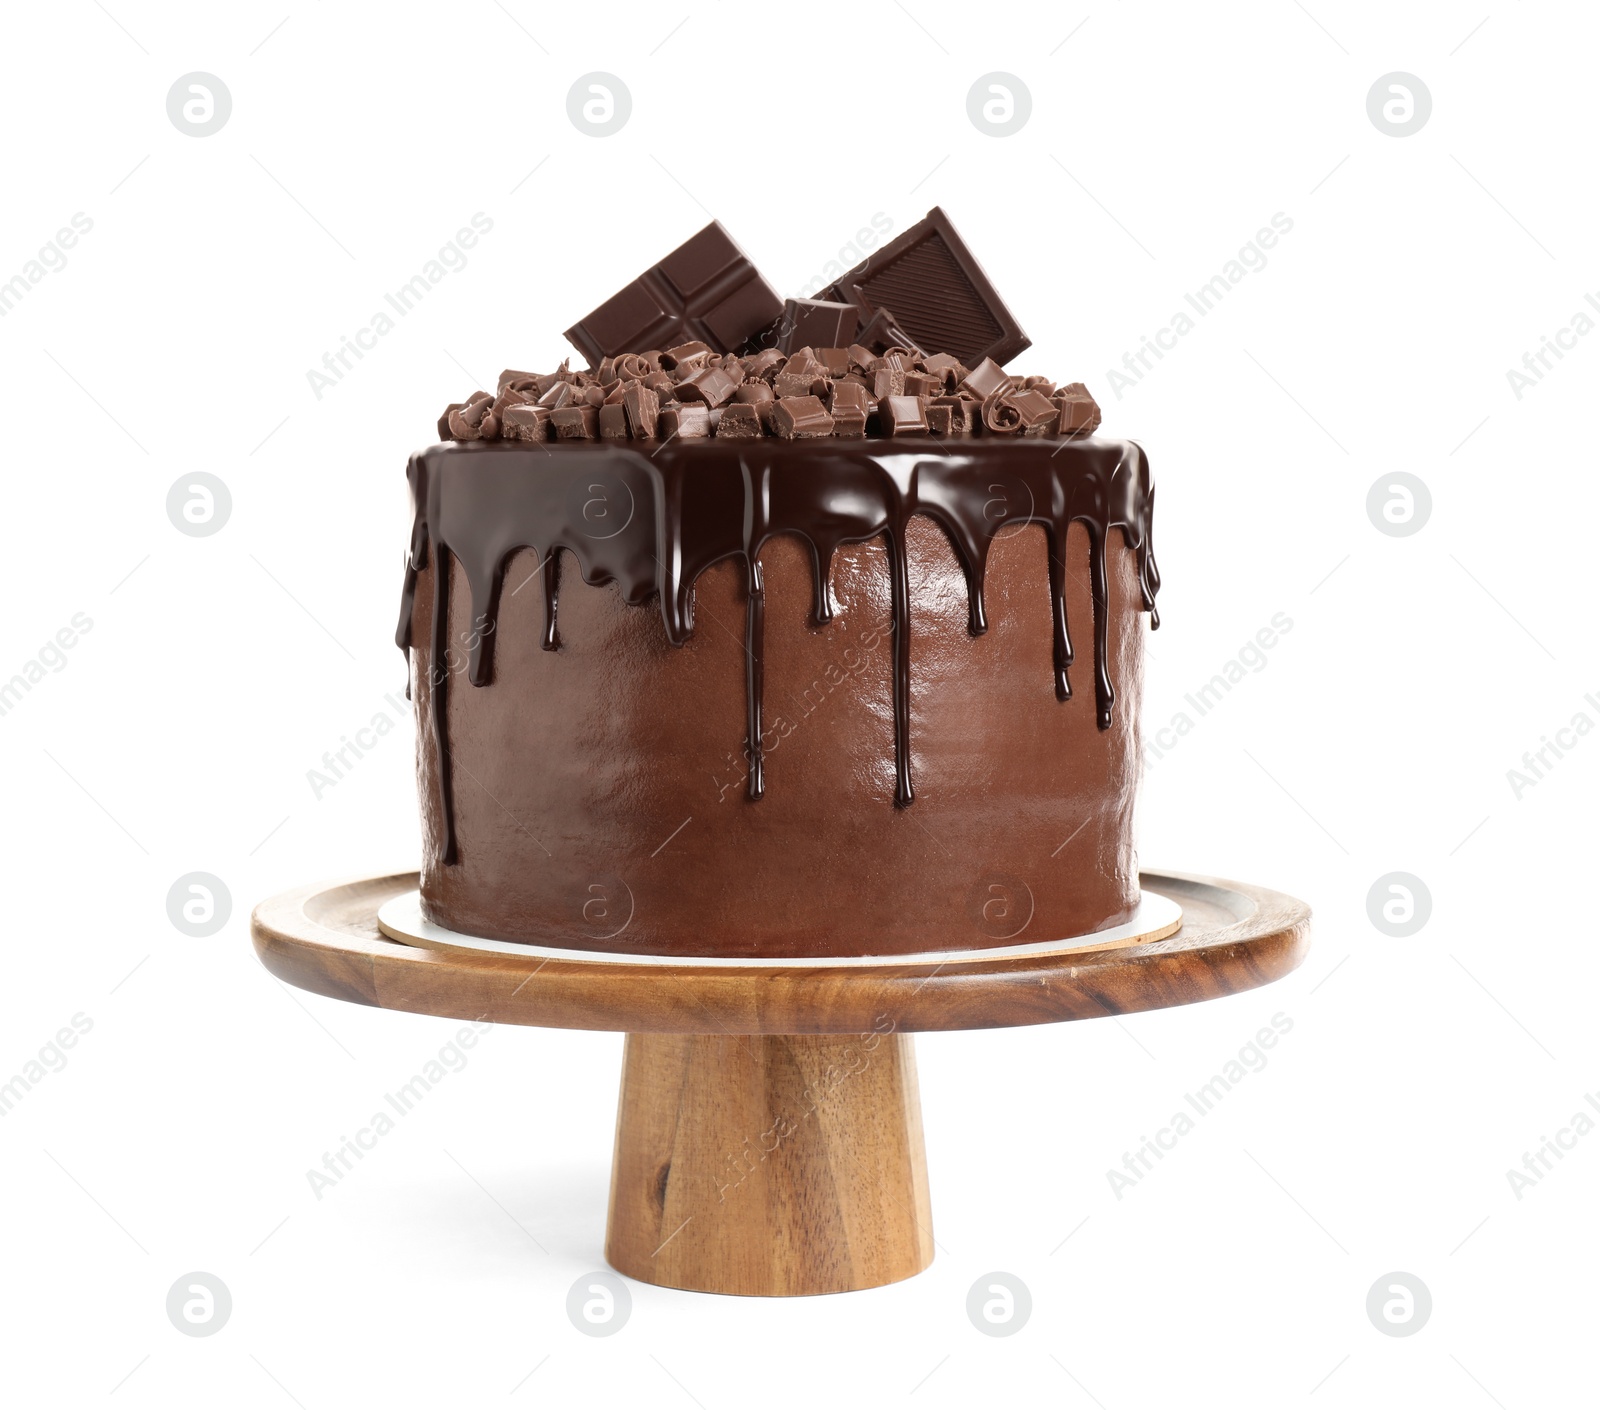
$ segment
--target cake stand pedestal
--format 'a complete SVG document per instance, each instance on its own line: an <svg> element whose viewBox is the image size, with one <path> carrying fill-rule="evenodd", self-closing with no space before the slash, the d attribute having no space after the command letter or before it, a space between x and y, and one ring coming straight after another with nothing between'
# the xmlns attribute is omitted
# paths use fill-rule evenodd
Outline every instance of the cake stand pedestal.
<svg viewBox="0 0 1600 1410"><path fill-rule="evenodd" d="M274 976L303 989L348 1002L467 1020L624 1032L626 1039L611 1185L606 1259L623 1274L659 1286L735 1294L798 1295L871 1288L915 1275L933 1260L930 1204L911 1034L1086 1019L1202 1001L1266 984L1296 968L1308 948L1310 909L1294 898L1242 883L1146 871L1141 886L1179 903L1184 921L1177 933L1153 943L1042 956L842 965L806 961L783 967L561 959L396 943L378 929L379 907L417 886L416 872L304 887L260 904L251 921L256 952Z"/></svg>

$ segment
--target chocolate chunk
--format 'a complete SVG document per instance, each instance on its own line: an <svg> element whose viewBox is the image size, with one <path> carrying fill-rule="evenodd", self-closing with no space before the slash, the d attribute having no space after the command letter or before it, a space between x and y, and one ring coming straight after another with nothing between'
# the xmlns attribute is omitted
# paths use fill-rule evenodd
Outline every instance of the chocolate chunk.
<svg viewBox="0 0 1600 1410"><path fill-rule="evenodd" d="M502 421L502 436L507 439L523 441L544 441L550 438L552 412L533 404L525 403L520 405L508 407L504 413Z"/></svg>
<svg viewBox="0 0 1600 1410"><path fill-rule="evenodd" d="M942 379L925 372L907 372L904 376L904 394L929 398L943 391Z"/></svg>
<svg viewBox="0 0 1600 1410"><path fill-rule="evenodd" d="M822 297L854 303L867 318L883 307L894 310L898 324L923 347L954 355L969 367L987 357L1003 364L1032 345L940 207L933 208L925 217L838 280Z"/></svg>
<svg viewBox="0 0 1600 1410"><path fill-rule="evenodd" d="M658 424L663 439L703 438L710 436L710 424L709 409L700 403L670 405L662 409Z"/></svg>
<svg viewBox="0 0 1600 1410"><path fill-rule="evenodd" d="M564 360L555 373L549 374L542 374L535 377L535 388L540 398L558 383L569 382L573 379L569 369L569 360Z"/></svg>
<svg viewBox="0 0 1600 1410"><path fill-rule="evenodd" d="M844 347L855 339L860 317L856 305L848 302L834 302L810 299L789 299L784 303L777 346L778 350L786 353L800 347Z"/></svg>
<svg viewBox="0 0 1600 1410"><path fill-rule="evenodd" d="M859 343L851 345L847 350L847 354L849 370L859 373L865 374L878 355L874 350Z"/></svg>
<svg viewBox="0 0 1600 1410"><path fill-rule="evenodd" d="M815 349L815 357L823 365L829 376L835 378L845 376L849 369L849 356L848 349L844 347L819 347Z"/></svg>
<svg viewBox="0 0 1600 1410"><path fill-rule="evenodd" d="M570 405L579 398L579 392L572 384L565 382L555 382L539 398L538 405L553 411Z"/></svg>
<svg viewBox="0 0 1600 1410"><path fill-rule="evenodd" d="M874 399L904 395L906 391L906 374L903 367L895 366L881 365L872 375L871 389Z"/></svg>
<svg viewBox="0 0 1600 1410"><path fill-rule="evenodd" d="M525 390L533 385L537 378L537 374L511 369L506 369L501 372L497 383L498 389L503 391L509 386L514 386L519 390Z"/></svg>
<svg viewBox="0 0 1600 1410"><path fill-rule="evenodd" d="M925 413L925 404L921 398L908 395L886 395L879 400L877 406L877 421L879 434L888 437L893 437L927 433L929 426Z"/></svg>
<svg viewBox="0 0 1600 1410"><path fill-rule="evenodd" d="M948 429L944 434L955 436L970 435L974 429L974 420L980 404L974 400L954 395L934 398L929 407L930 428L933 424L933 413L937 411L947 413L949 418Z"/></svg>
<svg viewBox="0 0 1600 1410"><path fill-rule="evenodd" d="M660 354L660 362L662 367L668 370L676 370L681 375L705 366L715 351L702 340L694 340L666 350Z"/></svg>
<svg viewBox="0 0 1600 1410"><path fill-rule="evenodd" d="M736 401L747 404L757 404L770 402L775 399L775 394L771 386L763 380L751 379L743 383L735 392Z"/></svg>
<svg viewBox="0 0 1600 1410"><path fill-rule="evenodd" d="M779 398L825 394L829 380L826 367L816 359L809 346L791 353L782 369L773 377L773 386Z"/></svg>
<svg viewBox="0 0 1600 1410"><path fill-rule="evenodd" d="M891 349L901 349L921 355L922 349L912 337L888 310L880 308L874 312L857 335L860 343L878 353Z"/></svg>
<svg viewBox="0 0 1600 1410"><path fill-rule="evenodd" d="M867 391L860 383L840 381L832 384L829 390L828 408L837 417L841 410L848 408L861 411L864 415L872 404Z"/></svg>
<svg viewBox="0 0 1600 1410"><path fill-rule="evenodd" d="M624 393L623 404L632 437L639 439L654 439L658 433L659 402L656 392L642 382L636 381L627 385Z"/></svg>
<svg viewBox="0 0 1600 1410"><path fill-rule="evenodd" d="M815 394L796 397L781 398L772 404L771 421L773 433L785 439L801 439L830 436L834 429L834 420Z"/></svg>
<svg viewBox="0 0 1600 1410"><path fill-rule="evenodd" d="M1052 432L1059 415L1057 405L1037 389L1023 389L1008 393L1004 401L1017 411L1024 436L1039 436Z"/></svg>
<svg viewBox="0 0 1600 1410"><path fill-rule="evenodd" d="M787 357L775 349L767 349L748 359L745 364L746 379L763 378L770 380L775 371L783 366Z"/></svg>
<svg viewBox="0 0 1600 1410"><path fill-rule="evenodd" d="M622 404L605 404L598 409L598 426L600 438L604 440L628 440L628 424L625 410Z"/></svg>
<svg viewBox="0 0 1600 1410"><path fill-rule="evenodd" d="M560 407L550 413L556 440L592 440L598 437L598 412L596 408L586 405Z"/></svg>
<svg viewBox="0 0 1600 1410"><path fill-rule="evenodd" d="M954 434L952 408L947 404L930 404L926 407L926 415L930 434L937 438L948 438Z"/></svg>
<svg viewBox="0 0 1600 1410"><path fill-rule="evenodd" d="M1101 423L1101 410L1085 386L1080 383L1073 383L1061 388L1053 399L1059 410L1055 434L1063 436L1077 436L1091 434Z"/></svg>
<svg viewBox="0 0 1600 1410"><path fill-rule="evenodd" d="M683 402L698 401L710 407L720 407L736 392L739 383L720 367L703 367L678 383L676 389L678 399Z"/></svg>
<svg viewBox="0 0 1600 1410"><path fill-rule="evenodd" d="M643 347L671 346L697 340L720 352L736 352L750 337L773 324L783 311L780 299L718 222L714 221L569 329L565 336L595 365L603 358Z"/></svg>
<svg viewBox="0 0 1600 1410"><path fill-rule="evenodd" d="M757 406L750 403L735 401L720 408L721 414L713 433L722 439L760 439L764 434Z"/></svg>
<svg viewBox="0 0 1600 1410"><path fill-rule="evenodd" d="M996 392L1009 390L1012 384L1010 378L996 362L988 358L984 358L968 372L959 385L979 400L986 400Z"/></svg>
<svg viewBox="0 0 1600 1410"><path fill-rule="evenodd" d="M846 439L860 439L866 436L868 414L865 407L846 406L834 411L834 436Z"/></svg>

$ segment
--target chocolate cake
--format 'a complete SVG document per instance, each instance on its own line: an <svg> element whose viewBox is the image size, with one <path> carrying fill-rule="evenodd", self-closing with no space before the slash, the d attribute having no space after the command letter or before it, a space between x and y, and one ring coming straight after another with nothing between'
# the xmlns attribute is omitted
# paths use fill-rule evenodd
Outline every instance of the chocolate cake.
<svg viewBox="0 0 1600 1410"><path fill-rule="evenodd" d="M1139 445L1094 437L1100 412L1083 386L1009 374L987 353L1020 351L1028 341L938 210L815 300L780 302L718 225L710 226L568 332L590 367L502 375L498 389L446 409L437 445L412 457L408 472L415 513L397 641L410 654L423 825L422 910L430 921L467 935L506 941L662 955L809 957L979 949L1087 935L1128 920L1140 900L1133 839L1144 621L1160 584L1150 544L1153 485ZM839 346L795 346L824 328Z"/></svg>

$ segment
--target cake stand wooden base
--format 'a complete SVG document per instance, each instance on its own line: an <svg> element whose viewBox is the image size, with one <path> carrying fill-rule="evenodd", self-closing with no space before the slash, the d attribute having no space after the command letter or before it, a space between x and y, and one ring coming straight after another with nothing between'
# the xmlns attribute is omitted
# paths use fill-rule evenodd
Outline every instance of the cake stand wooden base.
<svg viewBox="0 0 1600 1410"><path fill-rule="evenodd" d="M418 885L413 872L301 888L260 904L251 923L257 954L276 977L312 992L366 1005L472 1020L626 1032L605 1256L624 1275L662 1286L733 1294L796 1295L870 1288L912 1276L930 1264L934 1246L911 1032L1031 1025L1199 1002L1268 983L1298 966L1309 944L1309 908L1293 898L1242 883L1144 872L1141 886L1179 902L1184 926L1166 939L1132 947L943 964L886 960L879 966L838 966L816 961L764 968L554 959L398 944L379 931L376 913L385 902Z"/></svg>
<svg viewBox="0 0 1600 1410"><path fill-rule="evenodd" d="M893 1283L923 1270L933 1257L929 1196L912 1039L891 1035L762 1037L634 1034L626 1039L611 1188L606 1258L617 1270L642 1281L685 1289L759 1295L794 1295L844 1291Z"/></svg>

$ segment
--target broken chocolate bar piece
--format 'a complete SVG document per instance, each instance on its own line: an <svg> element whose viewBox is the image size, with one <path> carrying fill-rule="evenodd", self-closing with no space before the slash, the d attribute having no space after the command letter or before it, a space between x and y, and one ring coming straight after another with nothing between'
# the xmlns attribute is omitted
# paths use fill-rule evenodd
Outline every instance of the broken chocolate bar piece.
<svg viewBox="0 0 1600 1410"><path fill-rule="evenodd" d="M1004 401L1018 412L1022 433L1026 436L1041 436L1051 432L1058 418L1058 408L1046 395L1035 389L1022 389L1007 394Z"/></svg>
<svg viewBox="0 0 1600 1410"><path fill-rule="evenodd" d="M702 402L709 407L720 407L732 397L738 386L738 381L720 367L703 367L677 383L676 390L678 399L683 402L694 401Z"/></svg>
<svg viewBox="0 0 1600 1410"><path fill-rule="evenodd" d="M980 400L986 400L995 393L1009 390L1012 385L1011 378L991 359L985 358L970 370L960 384L961 388Z"/></svg>
<svg viewBox="0 0 1600 1410"><path fill-rule="evenodd" d="M879 434L888 437L897 437L915 434L926 434L930 428L925 412L925 404L921 398L908 395L886 395L879 400L877 406L877 422Z"/></svg>
<svg viewBox="0 0 1600 1410"><path fill-rule="evenodd" d="M1091 434L1101 423L1101 410L1083 383L1072 383L1058 390L1052 399L1059 410L1059 416L1054 433L1061 436L1081 436Z"/></svg>
<svg viewBox="0 0 1600 1410"><path fill-rule="evenodd" d="M834 420L817 396L808 395L781 399L772 404L771 425L774 434L784 439L799 439L825 437L833 434Z"/></svg>
<svg viewBox="0 0 1600 1410"><path fill-rule="evenodd" d="M605 404L598 409L598 419L599 435L602 440L628 440L627 416L623 404Z"/></svg>
<svg viewBox="0 0 1600 1410"><path fill-rule="evenodd" d="M954 355L969 367L987 357L1002 365L1032 344L940 207L936 207L918 222L823 291L822 298L854 303L868 321L880 309L892 310L895 322L923 348Z"/></svg>
<svg viewBox="0 0 1600 1410"><path fill-rule="evenodd" d="M715 430L716 437L722 439L760 439L764 434L757 406L748 402L736 401L723 406Z"/></svg>
<svg viewBox="0 0 1600 1410"><path fill-rule="evenodd" d="M531 441L543 441L549 439L552 413L546 409L529 403L507 407L503 415L501 429L503 438L510 440Z"/></svg>
<svg viewBox="0 0 1600 1410"><path fill-rule="evenodd" d="M834 422L834 435L839 438L852 439L861 439L866 437L868 414L864 407L844 406L833 412Z"/></svg>
<svg viewBox="0 0 1600 1410"><path fill-rule="evenodd" d="M776 348L786 353L802 347L844 347L855 340L860 317L856 304L810 299L788 299L784 304Z"/></svg>
<svg viewBox="0 0 1600 1410"><path fill-rule="evenodd" d="M623 403L631 435L638 439L650 439L656 436L659 411L659 402L656 392L639 380L627 385L624 394Z"/></svg>
<svg viewBox="0 0 1600 1410"><path fill-rule="evenodd" d="M782 312L782 302L719 223L713 222L566 331L566 336L594 366L603 358L642 348L660 348L699 340L718 352L736 352L753 335L774 323Z"/></svg>
<svg viewBox="0 0 1600 1410"><path fill-rule="evenodd" d="M664 439L706 438L711 432L709 409L702 403L672 404L662 409L658 425Z"/></svg>
<svg viewBox="0 0 1600 1410"><path fill-rule="evenodd" d="M591 440L598 438L598 410L585 404L558 408L550 413L552 426L557 440Z"/></svg>

